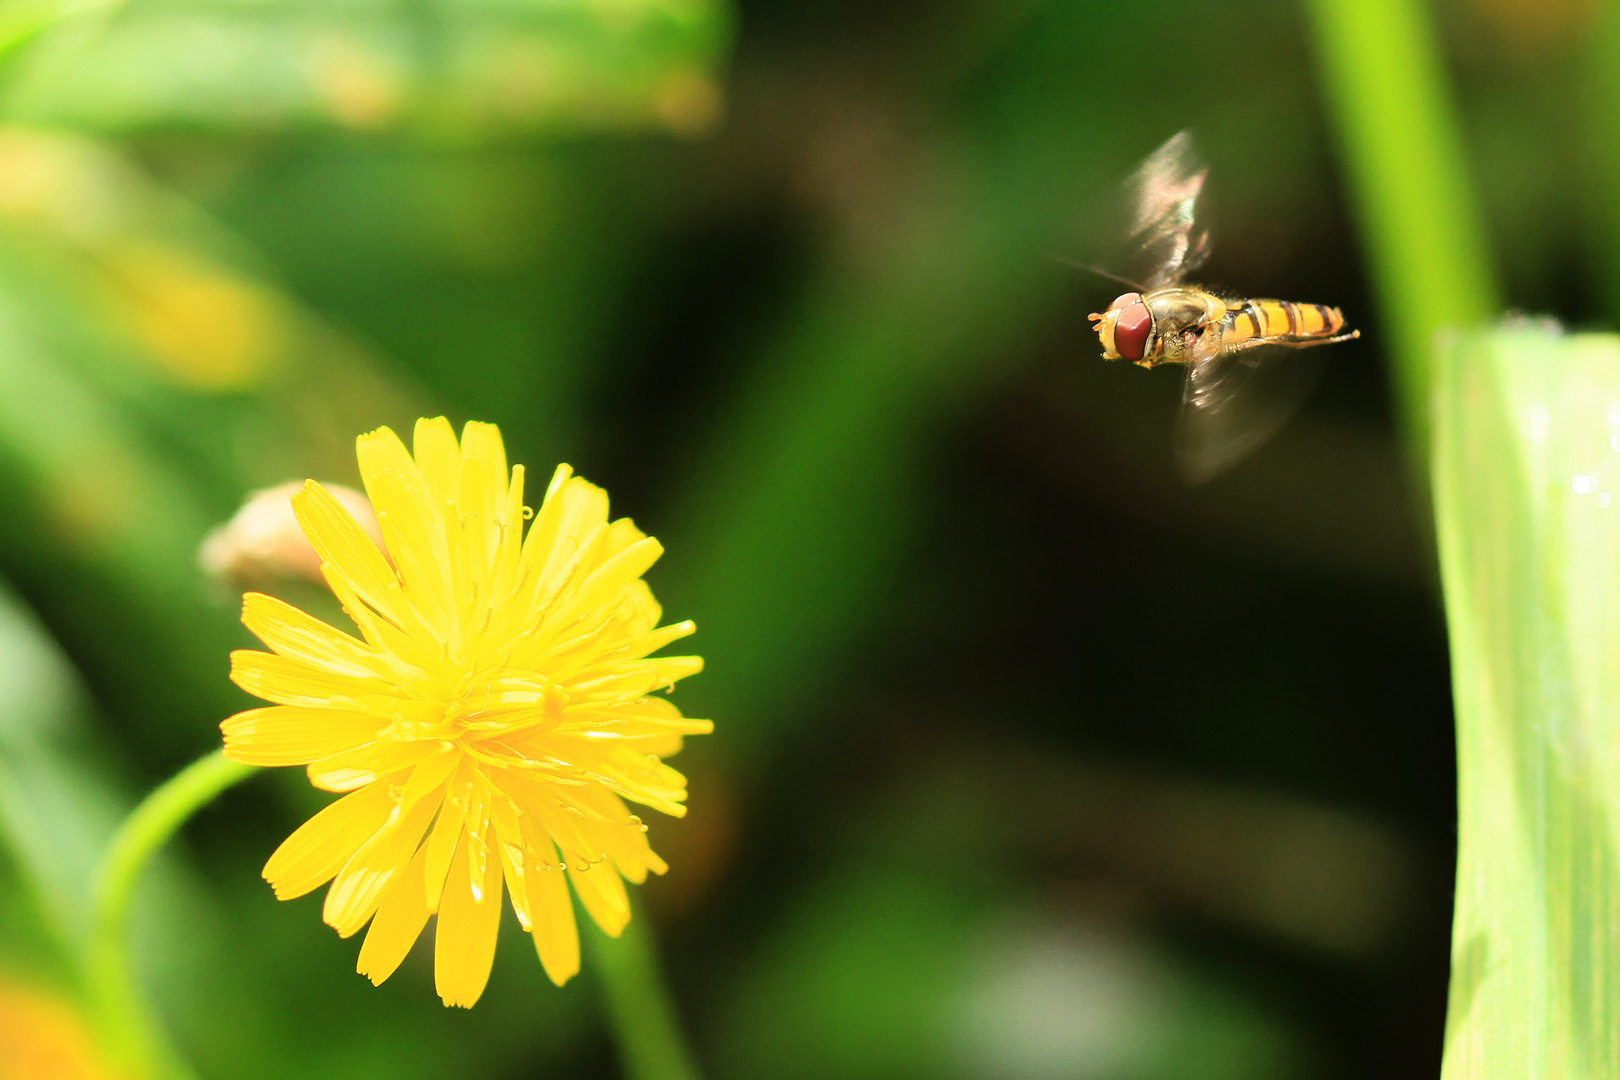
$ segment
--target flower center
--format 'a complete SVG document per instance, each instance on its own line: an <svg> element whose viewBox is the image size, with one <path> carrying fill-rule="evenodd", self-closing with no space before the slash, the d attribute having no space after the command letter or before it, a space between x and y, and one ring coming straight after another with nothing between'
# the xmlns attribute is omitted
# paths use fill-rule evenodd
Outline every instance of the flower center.
<svg viewBox="0 0 1620 1080"><path fill-rule="evenodd" d="M554 724L560 720L570 697L557 683L541 673L507 669L496 677L475 682L459 697L446 705L445 721L456 729L458 736L476 738L497 734L507 734L541 725Z"/></svg>
<svg viewBox="0 0 1620 1080"><path fill-rule="evenodd" d="M475 741L504 736L560 722L570 696L555 681L537 672L504 668L497 676L471 679L462 687L408 703L396 702L399 719L395 728L402 737L440 740Z"/></svg>

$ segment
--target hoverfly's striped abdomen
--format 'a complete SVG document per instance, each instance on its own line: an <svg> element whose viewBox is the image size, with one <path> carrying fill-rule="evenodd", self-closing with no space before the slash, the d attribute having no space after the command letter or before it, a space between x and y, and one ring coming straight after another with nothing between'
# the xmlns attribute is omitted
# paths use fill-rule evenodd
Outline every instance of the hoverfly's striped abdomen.
<svg viewBox="0 0 1620 1080"><path fill-rule="evenodd" d="M1254 299L1228 303L1226 340L1229 345L1259 339L1280 343L1305 343L1337 337L1343 333L1345 322L1341 310L1323 305L1266 299Z"/></svg>

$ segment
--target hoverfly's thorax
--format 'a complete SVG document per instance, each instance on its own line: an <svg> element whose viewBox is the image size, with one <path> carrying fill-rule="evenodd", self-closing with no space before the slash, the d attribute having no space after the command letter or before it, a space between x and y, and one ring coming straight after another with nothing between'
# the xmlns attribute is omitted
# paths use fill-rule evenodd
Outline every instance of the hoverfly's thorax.
<svg viewBox="0 0 1620 1080"><path fill-rule="evenodd" d="M1212 294L1193 288L1172 288L1159 290L1148 295L1145 301L1154 321L1156 332L1167 337L1204 322L1218 321L1225 314L1225 304Z"/></svg>
<svg viewBox="0 0 1620 1080"><path fill-rule="evenodd" d="M1209 354L1219 346L1221 320L1226 312L1226 304L1211 293L1192 288L1171 288L1152 292L1144 300L1152 317L1157 356L1147 358L1156 363L1188 362Z"/></svg>

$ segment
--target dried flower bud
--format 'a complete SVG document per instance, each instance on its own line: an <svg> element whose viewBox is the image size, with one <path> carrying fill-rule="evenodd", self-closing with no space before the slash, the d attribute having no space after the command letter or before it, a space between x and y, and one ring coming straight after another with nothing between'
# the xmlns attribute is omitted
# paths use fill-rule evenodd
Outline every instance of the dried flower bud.
<svg viewBox="0 0 1620 1080"><path fill-rule="evenodd" d="M290 482L251 493L233 519L210 532L199 549L199 561L204 571L217 580L237 585L296 575L323 582L319 558L306 538L293 513L291 499L303 486L301 482ZM326 488L381 547L382 540L371 505L364 494L342 485L326 484Z"/></svg>

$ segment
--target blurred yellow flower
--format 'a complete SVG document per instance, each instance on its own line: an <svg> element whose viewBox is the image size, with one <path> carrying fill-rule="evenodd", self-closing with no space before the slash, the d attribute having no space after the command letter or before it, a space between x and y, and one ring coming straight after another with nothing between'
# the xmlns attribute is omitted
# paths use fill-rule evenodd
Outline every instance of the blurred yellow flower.
<svg viewBox="0 0 1620 1080"><path fill-rule="evenodd" d="M135 338L166 373L186 384L207 390L224 391L251 387L271 368L285 346L290 332L287 315L278 297L263 286L206 257L171 244L145 240L132 240L107 246L99 255L119 312Z"/></svg>
<svg viewBox="0 0 1620 1080"><path fill-rule="evenodd" d="M309 481L292 501L298 519L363 641L264 594L245 595L243 621L273 652L234 652L232 679L275 706L240 713L222 723L228 757L259 766L305 765L316 787L346 794L296 830L270 858L263 872L281 900L302 895L331 880L322 917L345 937L371 922L357 969L378 984L392 973L436 912L435 977L444 1004L472 1006L484 990L493 958L504 887L550 978L560 985L579 969L579 947L568 883L599 927L616 936L631 916L623 882L666 870L624 800L682 816L686 780L660 760L680 749L682 736L712 731L711 722L686 718L657 691L702 668L700 657L648 657L694 629L690 621L658 628L661 610L641 577L663 550L625 518L609 523L607 494L560 465L524 540L523 467L508 469L498 428L469 422L460 442L441 417L417 422L413 456L387 427L358 439L359 466L386 545L386 556L325 487Z"/></svg>
<svg viewBox="0 0 1620 1080"><path fill-rule="evenodd" d="M100 1064L84 1018L75 1010L54 996L0 980L0 1078L7 1080L107 1080L113 1074Z"/></svg>

